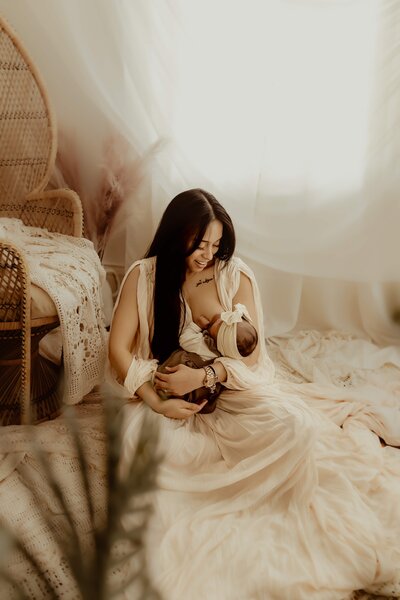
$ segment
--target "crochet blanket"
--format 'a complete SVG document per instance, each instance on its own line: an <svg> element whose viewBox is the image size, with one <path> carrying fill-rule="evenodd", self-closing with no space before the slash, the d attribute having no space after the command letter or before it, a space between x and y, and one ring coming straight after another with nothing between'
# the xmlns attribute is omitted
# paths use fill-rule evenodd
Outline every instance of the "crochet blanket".
<svg viewBox="0 0 400 600"><path fill-rule="evenodd" d="M25 226L20 219L0 218L0 239L11 242L19 248L28 264L31 282L45 290L53 300L59 316L63 343L64 381L64 403L69 404L77 404L97 384L103 380L106 354L106 333L103 314L101 291L101 287L105 277L105 272L91 242L84 238L78 238L49 232L45 229Z"/></svg>

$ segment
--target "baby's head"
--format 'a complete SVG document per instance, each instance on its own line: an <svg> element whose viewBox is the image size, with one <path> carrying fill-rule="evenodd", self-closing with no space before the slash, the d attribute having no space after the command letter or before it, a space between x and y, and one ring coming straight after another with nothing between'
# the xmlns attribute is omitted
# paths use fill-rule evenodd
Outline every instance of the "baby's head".
<svg viewBox="0 0 400 600"><path fill-rule="evenodd" d="M228 311L215 315L208 326L208 331L210 335L216 342L218 351L224 356L235 358L240 358L248 356L255 350L258 342L258 334L251 322L250 317L244 305L236 304L233 311Z"/></svg>
<svg viewBox="0 0 400 600"><path fill-rule="evenodd" d="M256 330L254 326L244 317L243 317L241 322L237 323L237 333L236 337L237 347L239 353L242 357L246 357L250 355L255 349L257 345L258 341L258 335Z"/></svg>

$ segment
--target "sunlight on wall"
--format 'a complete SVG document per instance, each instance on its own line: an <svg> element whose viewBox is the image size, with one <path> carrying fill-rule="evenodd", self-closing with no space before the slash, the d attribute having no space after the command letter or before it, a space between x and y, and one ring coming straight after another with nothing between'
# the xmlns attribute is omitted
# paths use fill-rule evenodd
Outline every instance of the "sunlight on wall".
<svg viewBox="0 0 400 600"><path fill-rule="evenodd" d="M177 142L192 163L216 183L243 186L256 177L259 194L290 194L302 189L341 191L358 188L362 178L365 158L376 23L376 2L372 0L350 2L302 0L290 1L253 0L249 2L230 0L204 0L200 3L182 0L181 9L185 27L180 39L178 77L175 86L176 101L172 127Z"/></svg>

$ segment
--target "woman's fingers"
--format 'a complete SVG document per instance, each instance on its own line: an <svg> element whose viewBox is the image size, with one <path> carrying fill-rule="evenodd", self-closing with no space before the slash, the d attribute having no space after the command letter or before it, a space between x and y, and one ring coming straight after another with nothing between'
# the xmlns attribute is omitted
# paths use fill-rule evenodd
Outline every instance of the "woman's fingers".
<svg viewBox="0 0 400 600"><path fill-rule="evenodd" d="M181 409L177 409L177 411L170 414L166 414L166 416L171 418L178 419L186 419L190 417L194 414L192 410L184 408L179 408Z"/></svg>
<svg viewBox="0 0 400 600"><path fill-rule="evenodd" d="M162 390L167 393L179 395L183 395L187 391L180 381L178 376L178 382L176 379L176 373L166 374L159 373L157 372L154 377L154 386L156 390ZM180 369L173 368L173 369L179 371Z"/></svg>
<svg viewBox="0 0 400 600"><path fill-rule="evenodd" d="M193 405L196 407L195 413L199 412L207 403L208 402L206 399L205 401L198 405L197 404Z"/></svg>
<svg viewBox="0 0 400 600"><path fill-rule="evenodd" d="M169 387L168 380L169 376L157 373L154 378L154 387L158 390L162 390L166 392L171 389Z"/></svg>
<svg viewBox="0 0 400 600"><path fill-rule="evenodd" d="M182 414L183 414L185 418L190 418L188 417L193 416L194 412L189 409L182 409Z"/></svg>
<svg viewBox="0 0 400 600"><path fill-rule="evenodd" d="M192 416L200 411L205 405L208 401L205 401L199 405L182 400L176 399L171 399L165 402L169 402L165 405L167 409L163 414L169 418L180 419L186 419Z"/></svg>
<svg viewBox="0 0 400 600"><path fill-rule="evenodd" d="M200 404L191 403L192 408L192 412L195 413L199 412L207 403L207 400Z"/></svg>
<svg viewBox="0 0 400 600"><path fill-rule="evenodd" d="M197 413L204 407L207 402L208 401L205 401L199 405L194 403L190 403L185 401L185 406L180 409L188 416L190 416Z"/></svg>
<svg viewBox="0 0 400 600"><path fill-rule="evenodd" d="M194 403L189 402L185 400L180 399L176 399L179 404L179 408L189 410L193 412L197 407L198 405Z"/></svg>

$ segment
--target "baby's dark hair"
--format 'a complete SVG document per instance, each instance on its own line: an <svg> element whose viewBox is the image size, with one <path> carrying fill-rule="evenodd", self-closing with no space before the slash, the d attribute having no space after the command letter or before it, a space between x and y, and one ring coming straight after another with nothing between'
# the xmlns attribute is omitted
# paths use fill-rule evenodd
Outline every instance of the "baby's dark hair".
<svg viewBox="0 0 400 600"><path fill-rule="evenodd" d="M250 355L255 349L257 345L258 341L258 335L256 330L254 326L243 316L242 322L237 323L237 345L238 351L242 357L246 357Z"/></svg>

